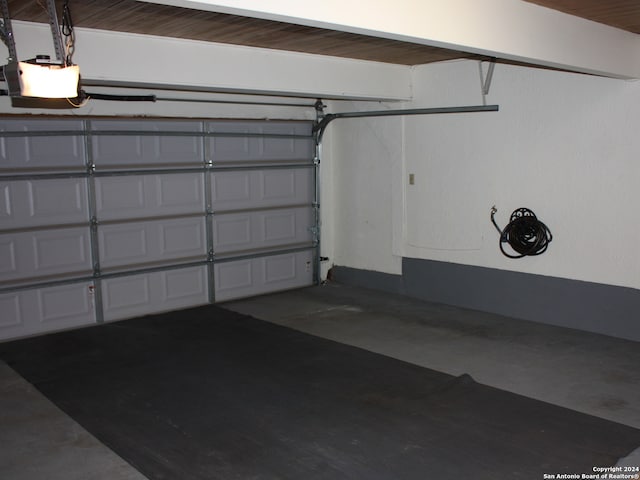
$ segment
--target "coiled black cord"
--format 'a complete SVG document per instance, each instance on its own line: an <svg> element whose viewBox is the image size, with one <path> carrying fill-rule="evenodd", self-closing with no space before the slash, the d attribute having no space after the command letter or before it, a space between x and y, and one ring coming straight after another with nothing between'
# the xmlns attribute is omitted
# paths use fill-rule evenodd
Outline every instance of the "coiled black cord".
<svg viewBox="0 0 640 480"><path fill-rule="evenodd" d="M526 208L519 208L512 213L509 224L502 230L497 224L494 217L497 210L495 206L491 210L491 220L497 230L500 234L499 246L501 251L506 257L513 258L521 258L527 256L533 256L542 254L547 250L549 243L552 239L552 234L546 225L537 218L533 211ZM513 250L518 253L516 256L505 251L503 245L507 242Z"/></svg>

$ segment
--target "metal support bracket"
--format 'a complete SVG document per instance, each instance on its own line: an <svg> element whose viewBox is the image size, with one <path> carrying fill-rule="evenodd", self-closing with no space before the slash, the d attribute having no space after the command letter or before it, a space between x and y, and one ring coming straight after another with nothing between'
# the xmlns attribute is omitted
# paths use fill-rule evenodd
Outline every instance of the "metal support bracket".
<svg viewBox="0 0 640 480"><path fill-rule="evenodd" d="M496 58L491 58L486 75L484 75L482 66L483 62L481 61L479 65L481 79L481 83L482 95L484 96L488 95L490 90L491 84L496 62Z"/></svg>
<svg viewBox="0 0 640 480"><path fill-rule="evenodd" d="M8 5L8 0L0 0L0 6L2 10L2 23L0 26L0 37L7 47L9 54L8 63L18 62L18 58ZM49 23L52 35L54 50L57 61L64 65L65 61L65 51L56 10L55 0L47 0L47 11L49 19Z"/></svg>
<svg viewBox="0 0 640 480"><path fill-rule="evenodd" d="M64 53L64 46L58 20L56 9L55 0L47 0L47 8L49 19L49 23L51 30L54 49L57 61L62 64L66 64L66 56Z"/></svg>
<svg viewBox="0 0 640 480"><path fill-rule="evenodd" d="M315 102L314 106L316 113L316 120L314 123L313 129L314 139L317 147L321 140L321 136L316 133L323 130L317 130L324 120L326 116L324 112L326 106L320 98ZM319 164L319 158L316 153L314 160L314 164Z"/></svg>
<svg viewBox="0 0 640 480"><path fill-rule="evenodd" d="M9 54L8 63L17 62L17 55L14 37L8 7L8 0L1 0L0 5L2 9L2 24L0 27L0 37L7 47Z"/></svg>
<svg viewBox="0 0 640 480"><path fill-rule="evenodd" d="M314 107L316 111L317 117L322 117L324 114L324 110L326 107L325 103L324 105L321 99L317 99L315 103L314 102Z"/></svg>
<svg viewBox="0 0 640 480"><path fill-rule="evenodd" d="M315 245L319 244L319 233L320 235L319 228L316 226L310 226L309 228L308 226L308 231L312 234L313 244Z"/></svg>

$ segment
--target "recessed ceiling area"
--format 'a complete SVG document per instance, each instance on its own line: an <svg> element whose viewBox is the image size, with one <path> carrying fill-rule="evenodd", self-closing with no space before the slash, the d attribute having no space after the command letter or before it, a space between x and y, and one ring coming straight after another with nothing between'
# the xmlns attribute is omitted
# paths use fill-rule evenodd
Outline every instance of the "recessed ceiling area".
<svg viewBox="0 0 640 480"><path fill-rule="evenodd" d="M212 11L215 7L200 9L163 4L168 3L196 6L207 2L143 2L131 0L95 0L75 1L70 2L75 26L87 28L241 45L406 65L416 65L454 59L469 58L482 59L488 56L480 53L393 39L260 18ZM552 9L635 33L640 33L640 4L635 0L623 0L603 2L596 0L525 0L525 2ZM47 16L42 3L37 0L9 0L9 7L12 19L47 23ZM515 62L564 69L561 65L522 61L515 58ZM460 28L464 29L466 20L460 15ZM514 58L502 58L498 56L498 60L514 61Z"/></svg>
<svg viewBox="0 0 640 480"><path fill-rule="evenodd" d="M338 31L235 15L129 0L88 0L70 2L75 26L80 27L143 34L274 49L406 65L414 65L475 56L468 53L387 39ZM48 23L47 13L38 0L9 0L9 7L12 19L44 23Z"/></svg>
<svg viewBox="0 0 640 480"><path fill-rule="evenodd" d="M640 2L633 0L609 0L604 2L601 0L524 0L528 2L607 25L622 29L633 33L640 34Z"/></svg>

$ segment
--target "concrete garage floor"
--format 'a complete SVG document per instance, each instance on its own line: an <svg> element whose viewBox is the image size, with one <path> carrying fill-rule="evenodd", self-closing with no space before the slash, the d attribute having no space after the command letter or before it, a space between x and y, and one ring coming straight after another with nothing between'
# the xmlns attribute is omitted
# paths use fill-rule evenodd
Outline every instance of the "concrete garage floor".
<svg viewBox="0 0 640 480"><path fill-rule="evenodd" d="M225 303L224 307L285 326L455 375L467 373L482 383L607 419L640 428L640 349L638 343L578 331L515 320L500 316L429 303L348 286L329 284L322 286ZM84 479L136 480L145 478L61 412L4 364L0 364L0 478L16 480L67 480ZM640 465L640 449L619 464Z"/></svg>

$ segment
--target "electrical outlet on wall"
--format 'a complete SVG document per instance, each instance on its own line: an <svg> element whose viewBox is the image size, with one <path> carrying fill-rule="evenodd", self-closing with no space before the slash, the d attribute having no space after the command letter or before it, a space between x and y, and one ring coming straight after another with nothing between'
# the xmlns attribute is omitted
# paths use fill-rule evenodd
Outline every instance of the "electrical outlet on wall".
<svg viewBox="0 0 640 480"><path fill-rule="evenodd" d="M415 183L415 174L411 173L409 175L409 185L414 185Z"/></svg>

